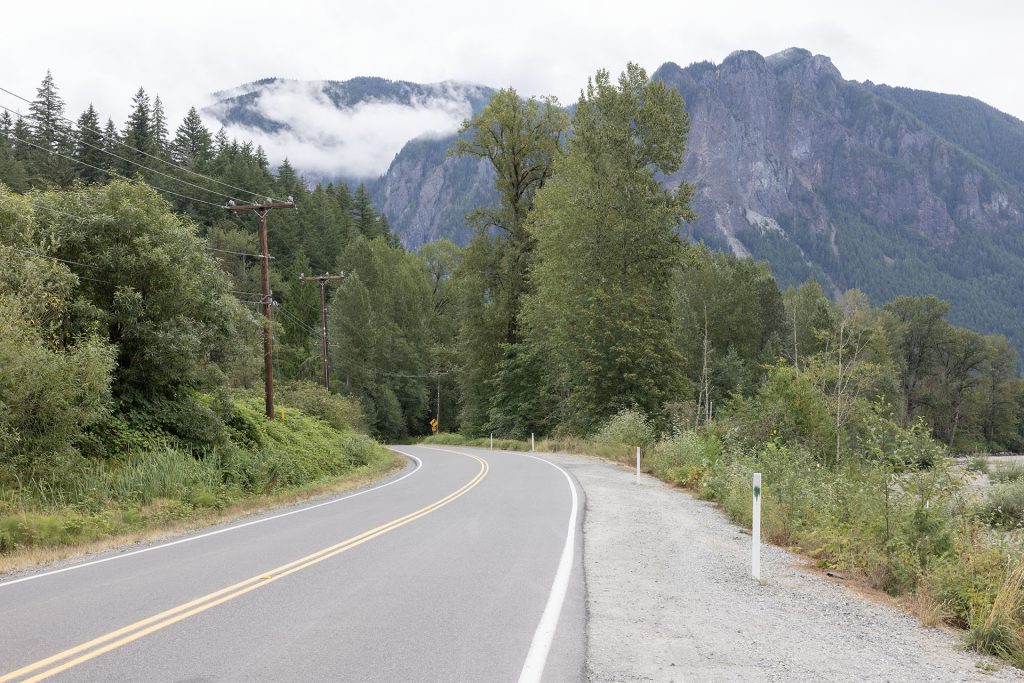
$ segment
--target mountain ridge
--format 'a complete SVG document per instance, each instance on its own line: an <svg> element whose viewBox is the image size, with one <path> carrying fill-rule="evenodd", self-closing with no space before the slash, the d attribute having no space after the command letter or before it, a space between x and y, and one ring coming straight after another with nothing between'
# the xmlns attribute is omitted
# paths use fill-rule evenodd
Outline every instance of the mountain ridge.
<svg viewBox="0 0 1024 683"><path fill-rule="evenodd" d="M856 286L880 303L900 294L934 293L952 302L951 320L981 331L1005 333L1020 349L1024 344L1024 279L1024 122L971 97L845 79L830 58L797 47L766 56L750 50L736 50L718 64L703 60L684 67L666 61L651 75L682 93L692 124L682 170L665 179L666 185L695 182L697 221L680 227L681 234L715 248L768 261L783 287L814 277L834 294ZM406 246L412 248L441 237L463 244L472 236L463 219L474 207L494 202L493 176L485 162L447 156L455 131L404 141L380 176L368 182L372 196ZM480 88L469 110L478 112L494 89ZM365 98L385 79L366 79Z"/></svg>

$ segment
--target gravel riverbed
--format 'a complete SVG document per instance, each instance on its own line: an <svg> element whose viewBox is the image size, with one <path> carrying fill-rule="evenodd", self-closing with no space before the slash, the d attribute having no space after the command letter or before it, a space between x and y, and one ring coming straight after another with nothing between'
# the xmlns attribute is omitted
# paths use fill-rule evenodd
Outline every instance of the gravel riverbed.
<svg viewBox="0 0 1024 683"><path fill-rule="evenodd" d="M802 559L778 547L762 545L762 586L750 579L750 536L732 524L712 505L644 474L637 485L634 472L596 459L561 455L547 457L572 472L586 492L584 556L588 618L587 673L590 681L973 681L977 680L1024 681L1023 671L964 649L955 635L923 626L911 615L858 597L845 588L798 568Z"/></svg>

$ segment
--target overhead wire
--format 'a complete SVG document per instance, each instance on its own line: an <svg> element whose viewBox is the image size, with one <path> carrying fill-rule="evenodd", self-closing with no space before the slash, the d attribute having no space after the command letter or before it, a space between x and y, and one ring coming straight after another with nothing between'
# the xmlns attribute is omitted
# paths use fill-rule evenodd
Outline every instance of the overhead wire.
<svg viewBox="0 0 1024 683"><path fill-rule="evenodd" d="M257 193L230 184L159 157L139 149L120 140L114 140L115 144L125 147L145 156L193 175L259 199L264 197L266 193ZM27 103L32 105L32 101L1 86L0 91ZM97 134L104 135L103 131L89 127L79 127ZM78 123L67 117L59 116L68 123L78 127Z"/></svg>

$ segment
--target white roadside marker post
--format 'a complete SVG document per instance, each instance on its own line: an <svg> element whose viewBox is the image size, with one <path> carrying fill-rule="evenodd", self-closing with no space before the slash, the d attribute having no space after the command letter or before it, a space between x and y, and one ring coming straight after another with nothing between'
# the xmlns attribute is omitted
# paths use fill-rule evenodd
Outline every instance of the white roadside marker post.
<svg viewBox="0 0 1024 683"><path fill-rule="evenodd" d="M490 436L490 448L492 451L494 447L493 444L493 433L491 433Z"/></svg>
<svg viewBox="0 0 1024 683"><path fill-rule="evenodd" d="M535 444L534 433L531 433L531 451L532 453L535 449Z"/></svg>
<svg viewBox="0 0 1024 683"><path fill-rule="evenodd" d="M636 483L638 484L640 483L641 461L641 450L640 446L636 446Z"/></svg>
<svg viewBox="0 0 1024 683"><path fill-rule="evenodd" d="M761 535L760 531L761 503L761 473L753 473L753 503L752 526L752 573L754 580L760 582L760 551Z"/></svg>

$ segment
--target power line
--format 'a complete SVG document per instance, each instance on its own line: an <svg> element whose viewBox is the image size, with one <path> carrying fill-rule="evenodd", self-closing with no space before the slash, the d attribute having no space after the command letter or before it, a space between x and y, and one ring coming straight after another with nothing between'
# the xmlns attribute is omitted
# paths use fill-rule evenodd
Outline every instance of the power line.
<svg viewBox="0 0 1024 683"><path fill-rule="evenodd" d="M71 271L72 275L79 279L102 283L116 286L116 283L105 280L85 276ZM29 252L41 258L64 263L77 263L72 261L68 261L63 259L33 252ZM14 266L25 267L27 264L23 261L19 262L0 259L0 263ZM27 251L8 246L7 248L20 252ZM77 264L81 266L86 264Z"/></svg>
<svg viewBox="0 0 1024 683"><path fill-rule="evenodd" d="M278 310L283 313L304 329L309 332L313 335L319 336L320 333L309 326L281 306L279 304Z"/></svg>
<svg viewBox="0 0 1024 683"><path fill-rule="evenodd" d="M258 198L262 198L263 194L240 188L166 160L138 149L119 140L114 140L115 144L125 147L145 156L156 160L183 171L205 179L223 186L252 196ZM24 97L4 88L0 87L0 91L12 96L29 104L33 104L33 102ZM105 135L105 132L89 127L79 127L82 129L87 130L100 135ZM78 123L64 116L60 116L64 121L78 127Z"/></svg>
<svg viewBox="0 0 1024 683"><path fill-rule="evenodd" d="M15 247L7 245L7 248L23 254L27 254L47 259L49 259L72 265L76 265L87 268L94 269L97 267L95 266L71 260L63 259L38 252L30 250Z"/></svg>
<svg viewBox="0 0 1024 683"><path fill-rule="evenodd" d="M106 149L100 146L91 144L81 139L81 135L78 134L77 144L81 144L122 161L136 166L142 169L169 179L208 193L230 199L238 199L229 195L220 193L186 180L181 179L169 174L152 168L136 161L131 160ZM0 104L0 109L10 112L22 118L27 118L27 116L13 110ZM76 135L72 130L68 130L63 133L71 137Z"/></svg>
<svg viewBox="0 0 1024 683"><path fill-rule="evenodd" d="M259 254L246 253L221 249L209 246L204 247L210 250L223 253L249 257L256 258L263 258L263 256ZM275 258L272 256L266 257L272 260Z"/></svg>
<svg viewBox="0 0 1024 683"><path fill-rule="evenodd" d="M44 147L27 140L22 139L12 134L13 139L50 154L55 155L73 162L78 163L103 173L108 173L131 183L135 183L136 181L110 169L104 169L80 160ZM185 195L153 185L152 183L147 183L156 190L191 201L208 205L220 209L224 208L222 205Z"/></svg>

